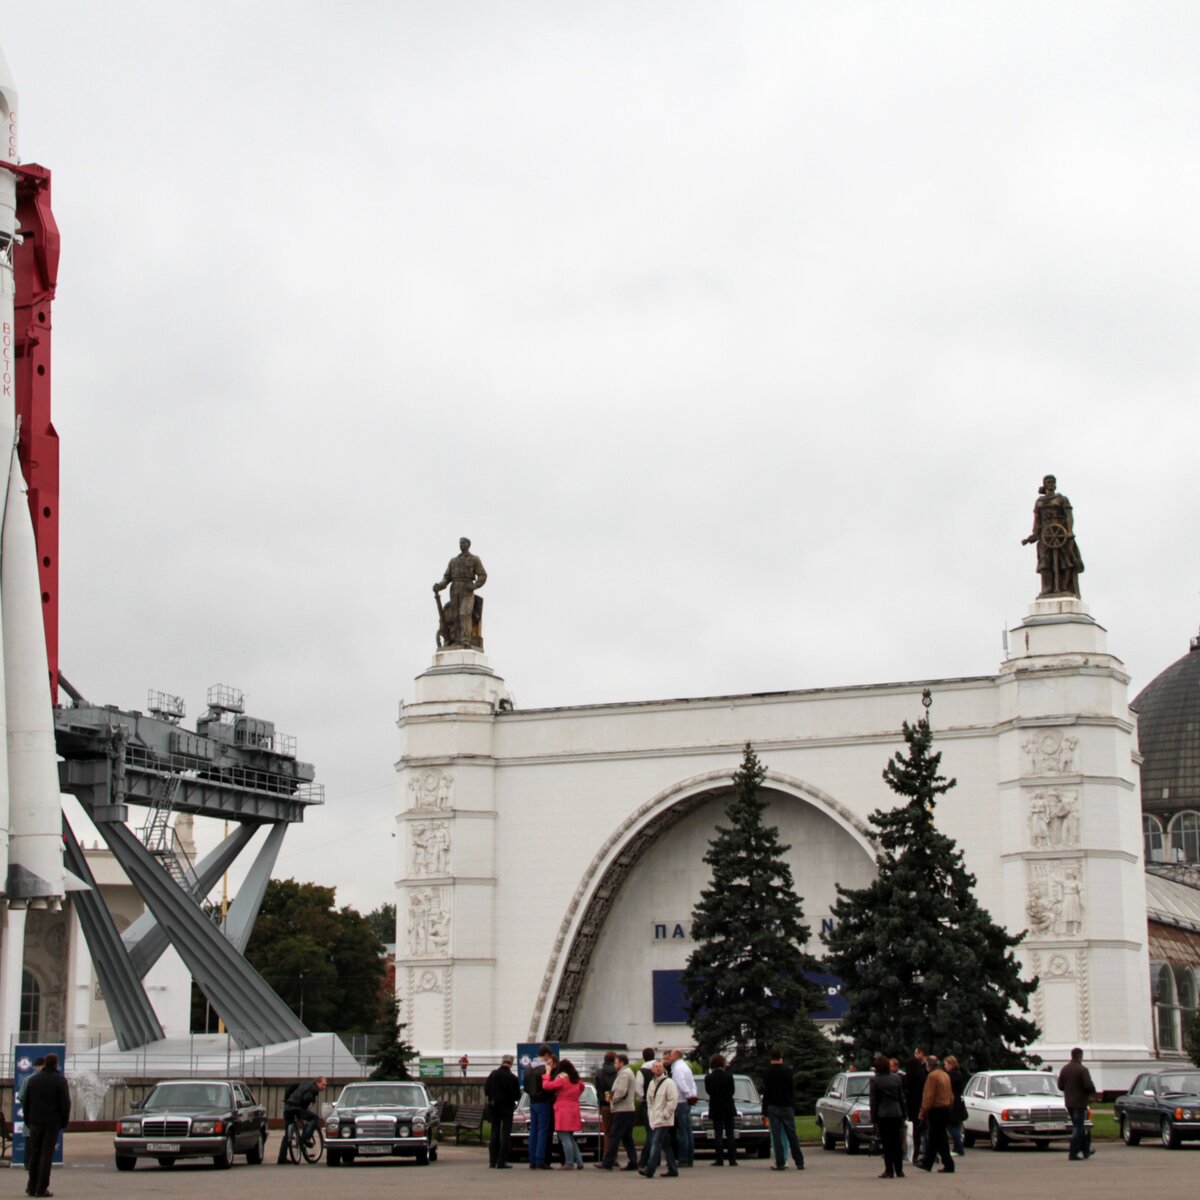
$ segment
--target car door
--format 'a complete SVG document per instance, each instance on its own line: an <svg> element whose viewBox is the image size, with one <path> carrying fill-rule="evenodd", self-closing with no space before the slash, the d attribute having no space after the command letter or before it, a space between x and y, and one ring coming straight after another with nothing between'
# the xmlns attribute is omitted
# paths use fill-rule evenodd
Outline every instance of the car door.
<svg viewBox="0 0 1200 1200"><path fill-rule="evenodd" d="M1142 1126L1142 1118L1141 1111L1144 1104L1143 1090L1147 1087L1148 1075L1143 1074L1137 1077L1126 1094L1120 1098L1120 1106L1118 1111L1123 1114L1127 1124L1131 1130L1140 1130Z"/></svg>
<svg viewBox="0 0 1200 1200"><path fill-rule="evenodd" d="M243 1150L251 1148L256 1139L253 1099L241 1084L235 1083L233 1087L233 1096L236 1109L235 1127L236 1131L235 1136L237 1147Z"/></svg>
<svg viewBox="0 0 1200 1200"><path fill-rule="evenodd" d="M1158 1078L1154 1075L1147 1074L1141 1081L1141 1085L1133 1097L1136 1115L1136 1129L1147 1132L1157 1132L1159 1123L1158 1118L1159 1097Z"/></svg>
<svg viewBox="0 0 1200 1200"><path fill-rule="evenodd" d="M973 1132L987 1132L987 1116L981 1104L986 1097L987 1078L980 1076L974 1076L968 1083L963 1097L967 1112L967 1117L963 1127Z"/></svg>

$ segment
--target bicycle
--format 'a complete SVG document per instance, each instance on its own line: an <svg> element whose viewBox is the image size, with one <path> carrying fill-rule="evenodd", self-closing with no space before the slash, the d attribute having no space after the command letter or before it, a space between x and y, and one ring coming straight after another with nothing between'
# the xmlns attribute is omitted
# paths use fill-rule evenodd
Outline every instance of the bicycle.
<svg viewBox="0 0 1200 1200"><path fill-rule="evenodd" d="M291 1163L299 1164L302 1160L311 1163L316 1163L320 1161L325 1151L325 1141L323 1131L319 1123L313 1132L311 1144L306 1143L304 1134L307 1120L302 1114L291 1118L286 1125L284 1134L286 1141L287 1155Z"/></svg>

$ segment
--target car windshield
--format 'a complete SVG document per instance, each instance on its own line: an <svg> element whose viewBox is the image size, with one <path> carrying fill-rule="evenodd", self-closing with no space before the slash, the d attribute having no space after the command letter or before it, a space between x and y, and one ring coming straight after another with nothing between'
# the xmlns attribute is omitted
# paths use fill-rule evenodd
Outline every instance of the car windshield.
<svg viewBox="0 0 1200 1200"><path fill-rule="evenodd" d="M750 1104L758 1103L760 1098L754 1083L749 1077L741 1075L734 1075L734 1102L740 1102ZM699 1099L704 1100L708 1099L707 1089L703 1077L696 1075L695 1082Z"/></svg>
<svg viewBox="0 0 1200 1200"><path fill-rule="evenodd" d="M851 1098L856 1098L868 1094L871 1075L867 1074L860 1074L847 1076L847 1096Z"/></svg>
<svg viewBox="0 0 1200 1200"><path fill-rule="evenodd" d="M1161 1085L1167 1095L1200 1094L1200 1072L1191 1072L1166 1075L1161 1076Z"/></svg>
<svg viewBox="0 0 1200 1200"><path fill-rule="evenodd" d="M338 1102L340 1107L424 1107L427 1103L423 1088L413 1084L371 1084L369 1085L349 1085L344 1089Z"/></svg>
<svg viewBox="0 0 1200 1200"><path fill-rule="evenodd" d="M171 1083L157 1085L147 1097L142 1107L143 1111L162 1111L170 1109L180 1110L227 1107L230 1103L229 1087L223 1084Z"/></svg>
<svg viewBox="0 0 1200 1200"><path fill-rule="evenodd" d="M1000 1075L991 1078L991 1097L1016 1096L1061 1096L1056 1082L1051 1075L1039 1073Z"/></svg>

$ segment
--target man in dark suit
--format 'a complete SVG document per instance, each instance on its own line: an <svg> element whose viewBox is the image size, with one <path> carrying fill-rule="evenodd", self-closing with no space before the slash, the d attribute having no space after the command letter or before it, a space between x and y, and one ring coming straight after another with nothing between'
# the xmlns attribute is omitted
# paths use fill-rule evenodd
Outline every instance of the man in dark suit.
<svg viewBox="0 0 1200 1200"><path fill-rule="evenodd" d="M52 1193L48 1190L52 1164L58 1133L68 1125L71 1104L68 1084L59 1072L57 1054L46 1054L43 1069L29 1078L26 1085L23 1109L26 1140L26 1162L28 1174L26 1195L48 1198Z"/></svg>
<svg viewBox="0 0 1200 1200"><path fill-rule="evenodd" d="M923 1047L917 1046L913 1056L904 1066L904 1086L906 1107L909 1119L912 1124L912 1160L914 1164L920 1161L922 1152L921 1141L923 1122L919 1116L928 1071L926 1063L927 1055Z"/></svg>
<svg viewBox="0 0 1200 1200"><path fill-rule="evenodd" d="M489 1167L504 1169L509 1167L507 1160L514 1113L520 1099L521 1091L520 1084L511 1070L515 1057L505 1054L500 1065L488 1076L484 1090L490 1110L491 1132L489 1146Z"/></svg>

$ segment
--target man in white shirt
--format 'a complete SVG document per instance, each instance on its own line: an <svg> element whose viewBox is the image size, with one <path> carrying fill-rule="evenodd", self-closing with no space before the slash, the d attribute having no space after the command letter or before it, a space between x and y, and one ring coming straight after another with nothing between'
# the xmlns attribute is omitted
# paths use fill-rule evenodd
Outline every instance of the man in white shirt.
<svg viewBox="0 0 1200 1200"><path fill-rule="evenodd" d="M678 1092L675 1128L679 1166L691 1168L694 1164L694 1145L691 1118L691 1108L697 1101L697 1090L693 1073L685 1058L683 1050L677 1048L671 1052L671 1078Z"/></svg>

